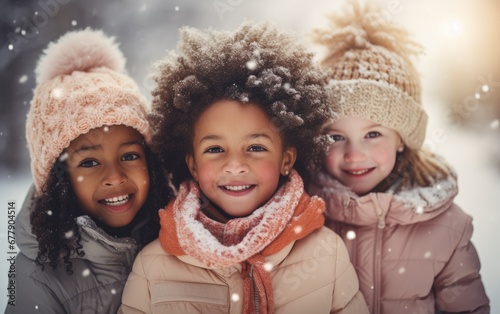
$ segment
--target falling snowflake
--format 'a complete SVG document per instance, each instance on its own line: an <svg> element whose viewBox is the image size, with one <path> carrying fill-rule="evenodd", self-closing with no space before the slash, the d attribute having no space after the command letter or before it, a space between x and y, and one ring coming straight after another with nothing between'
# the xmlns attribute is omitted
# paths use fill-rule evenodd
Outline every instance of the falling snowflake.
<svg viewBox="0 0 500 314"><path fill-rule="evenodd" d="M303 229L302 226L296 226L295 228L294 226L294 231L296 234L300 234L301 233Z"/></svg>
<svg viewBox="0 0 500 314"><path fill-rule="evenodd" d="M398 273L401 274L405 273L406 270L405 267L402 267L398 269Z"/></svg>
<svg viewBox="0 0 500 314"><path fill-rule="evenodd" d="M268 271L269 273L273 268L273 264L269 262L265 263L263 266L264 270Z"/></svg>
<svg viewBox="0 0 500 314"><path fill-rule="evenodd" d="M179 11L179 6L175 6L175 11Z"/></svg>
<svg viewBox="0 0 500 314"><path fill-rule="evenodd" d="M476 99L480 99L480 94L479 93L475 93L475 97Z"/></svg>
<svg viewBox="0 0 500 314"><path fill-rule="evenodd" d="M429 258L430 258L432 254L430 253L432 252L428 251L424 253L424 258L428 259Z"/></svg>
<svg viewBox="0 0 500 314"><path fill-rule="evenodd" d="M356 234L355 231L351 230L346 233L346 238L349 240L354 240L356 238Z"/></svg>
<svg viewBox="0 0 500 314"><path fill-rule="evenodd" d="M419 214L423 214L424 210L425 209L421 206L418 206L416 209L416 213Z"/></svg>
<svg viewBox="0 0 500 314"><path fill-rule="evenodd" d="M71 229L69 232L68 230L65 234L65 238L68 239L72 238L74 234L74 233Z"/></svg>
<svg viewBox="0 0 500 314"><path fill-rule="evenodd" d="M9 50L13 50L13 45L11 44L9 44L8 48Z"/></svg>
<svg viewBox="0 0 500 314"><path fill-rule="evenodd" d="M233 293L231 296L231 301L236 302L238 302L240 300L240 296L236 293Z"/></svg>
<svg viewBox="0 0 500 314"><path fill-rule="evenodd" d="M72 20L71 24L72 26L76 26L77 25L77 21L76 20Z"/></svg>
<svg viewBox="0 0 500 314"><path fill-rule="evenodd" d="M112 288L114 289L111 289L111 294L114 295L116 294L116 289Z"/></svg>
<svg viewBox="0 0 500 314"><path fill-rule="evenodd" d="M48 216L52 216L53 212L50 210L49 210L46 212Z"/></svg>
<svg viewBox="0 0 500 314"><path fill-rule="evenodd" d="M38 310L39 309L38 305L35 305L35 309Z"/></svg>
<svg viewBox="0 0 500 314"><path fill-rule="evenodd" d="M78 182L82 182L84 179L84 177L82 176L78 176L77 179Z"/></svg>
<svg viewBox="0 0 500 314"><path fill-rule="evenodd" d="M62 162L66 161L68 159L69 155L67 152L65 152L59 157L59 161Z"/></svg>
<svg viewBox="0 0 500 314"><path fill-rule="evenodd" d="M246 62L246 66L248 70L255 70L257 67L257 61L255 60L248 60L250 61Z"/></svg>
<svg viewBox="0 0 500 314"><path fill-rule="evenodd" d="M63 94L63 93L62 89L58 88L54 88L51 93L51 96L55 98L60 98Z"/></svg>
<svg viewBox="0 0 500 314"><path fill-rule="evenodd" d="M19 78L19 83L22 84L26 83L28 79L28 76L26 75L24 75Z"/></svg>
<svg viewBox="0 0 500 314"><path fill-rule="evenodd" d="M109 131L109 127L108 126L104 126L103 130L104 132L108 132Z"/></svg>
<svg viewBox="0 0 500 314"><path fill-rule="evenodd" d="M490 127L493 129L494 129L498 128L500 123L499 119L497 119L495 120L490 123Z"/></svg>
<svg viewBox="0 0 500 314"><path fill-rule="evenodd" d="M89 269L85 269L82 273L82 276L85 277L89 276L90 274L90 270Z"/></svg>
<svg viewBox="0 0 500 314"><path fill-rule="evenodd" d="M489 91L489 86L487 85L483 85L482 87L482 91L486 93L487 92Z"/></svg>

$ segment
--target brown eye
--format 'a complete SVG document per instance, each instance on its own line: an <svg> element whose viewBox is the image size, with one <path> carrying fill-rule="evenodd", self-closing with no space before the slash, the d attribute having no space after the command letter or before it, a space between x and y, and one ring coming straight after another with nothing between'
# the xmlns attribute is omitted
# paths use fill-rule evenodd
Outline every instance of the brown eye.
<svg viewBox="0 0 500 314"><path fill-rule="evenodd" d="M259 145L253 145L249 147L248 151L253 152L259 152L268 151L265 148Z"/></svg>
<svg viewBox="0 0 500 314"><path fill-rule="evenodd" d="M130 161L135 160L140 158L140 156L138 154L134 153L129 153L125 154L122 158L123 161Z"/></svg>
<svg viewBox="0 0 500 314"><path fill-rule="evenodd" d="M85 160L81 162L80 162L78 166L80 167L84 167L88 168L93 167L98 165L100 164L97 161L93 160L88 159L90 160Z"/></svg>
<svg viewBox="0 0 500 314"><path fill-rule="evenodd" d="M222 153L223 151L223 149L219 147L212 147L208 148L205 152L210 153Z"/></svg>

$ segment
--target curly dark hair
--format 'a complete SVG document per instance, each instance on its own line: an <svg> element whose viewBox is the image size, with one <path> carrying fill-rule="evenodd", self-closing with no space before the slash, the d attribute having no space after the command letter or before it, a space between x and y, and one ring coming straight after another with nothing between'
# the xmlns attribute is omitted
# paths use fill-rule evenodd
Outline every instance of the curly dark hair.
<svg viewBox="0 0 500 314"><path fill-rule="evenodd" d="M85 255L81 242L81 236L75 218L81 215L85 214L80 205L72 187L66 165L58 159L54 164L41 194L34 198L33 207L30 217L32 232L36 237L39 247L35 262L43 268L46 263L54 269L62 262L65 266L67 274L72 274L72 263L70 259L74 254L81 257ZM148 219L148 223L140 228L136 234L132 235L141 248L157 238L160 226L157 211L165 206L173 196L173 190L168 186L166 177L158 159L146 145L145 151L150 179L150 187L147 200L137 215L142 219ZM72 238L66 235L73 234ZM138 219L134 219L133 223Z"/></svg>
<svg viewBox="0 0 500 314"><path fill-rule="evenodd" d="M280 131L285 145L296 147L298 154L295 167L302 176L308 174L306 170L319 166L328 144L327 136L321 135L321 128L330 118L332 114L328 106L329 93L327 88L328 80L326 75L313 61L313 54L297 43L297 39L267 23L256 24L247 21L234 32L209 30L204 32L191 28L181 28L178 49L181 55L172 52L157 63L154 78L157 85L153 91L153 113L151 120L154 131L153 140L153 150L157 153L168 172L172 174L173 183L177 188L181 182L191 177L185 162L185 156L191 152L194 125L198 117L206 108L217 100L226 99L255 104L262 108Z"/></svg>

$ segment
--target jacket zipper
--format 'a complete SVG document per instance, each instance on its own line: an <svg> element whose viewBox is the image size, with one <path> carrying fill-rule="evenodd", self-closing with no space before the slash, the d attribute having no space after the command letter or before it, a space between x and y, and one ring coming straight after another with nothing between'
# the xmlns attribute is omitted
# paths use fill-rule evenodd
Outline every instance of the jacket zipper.
<svg viewBox="0 0 500 314"><path fill-rule="evenodd" d="M373 298L374 296L372 313L377 314L381 313L381 268L382 252L383 232L386 225L385 222L385 216L383 212L379 207L377 199L373 199L375 206L377 210L377 225L375 239L375 245L374 268L374 285Z"/></svg>
<svg viewBox="0 0 500 314"><path fill-rule="evenodd" d="M256 314L260 313L260 307L259 300L256 289L253 276L253 271L254 269L252 264L248 264L250 265L250 272L249 272L251 283L252 291L252 295L254 307L254 310Z"/></svg>

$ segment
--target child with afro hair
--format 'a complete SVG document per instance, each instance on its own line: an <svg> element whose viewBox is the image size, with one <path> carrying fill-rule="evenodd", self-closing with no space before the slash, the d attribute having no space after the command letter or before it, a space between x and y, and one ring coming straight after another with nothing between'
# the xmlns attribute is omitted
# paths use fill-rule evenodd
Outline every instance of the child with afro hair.
<svg viewBox="0 0 500 314"><path fill-rule="evenodd" d="M179 46L180 56L172 53L158 63L153 104L155 119L154 147L172 177L172 182L179 191L177 196L160 214L160 237L139 253L124 291L121 313L164 311L179 313L367 313L366 305L358 289L358 281L343 243L337 235L323 226L324 201L316 197L309 197L305 191L301 174L317 166L328 144L320 129L332 116L327 106L329 97L326 75L313 64L311 55L289 35L268 24L254 24L246 22L234 32L209 30L203 32L189 28L182 29Z"/></svg>

